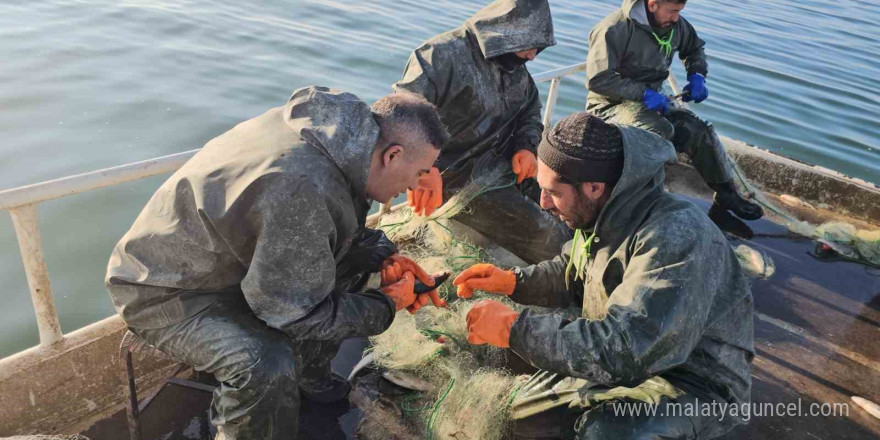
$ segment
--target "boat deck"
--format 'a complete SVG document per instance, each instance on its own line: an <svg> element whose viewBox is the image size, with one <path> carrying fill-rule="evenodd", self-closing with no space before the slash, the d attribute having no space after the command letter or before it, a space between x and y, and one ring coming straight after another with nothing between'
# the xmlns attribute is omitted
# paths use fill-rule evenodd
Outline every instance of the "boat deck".
<svg viewBox="0 0 880 440"><path fill-rule="evenodd" d="M749 425L741 427L723 438L730 439L746 438L799 439L880 439L880 421L853 403L850 396L858 396L880 403L880 313L880 270L849 262L820 262L807 254L814 246L810 239L792 235L776 224L764 220L751 223L755 233L749 244L770 256L776 263L776 274L767 281L756 281L753 285L756 312L755 327L755 344L757 356L754 362L752 400L756 403L788 404L800 402L801 415L754 415ZM168 384L153 400L141 416L145 440L212 439L213 433L207 414L211 396L208 392ZM353 439L360 412L346 404L331 406L313 406L305 403L300 416L302 439ZM83 434L94 440L118 440L128 438L124 411L120 411L94 425ZM360 356L364 341L347 341L334 363L334 369L347 374ZM850 414L824 417L809 415L812 403L825 404L844 403ZM705 201L694 200L703 207L709 207Z"/></svg>

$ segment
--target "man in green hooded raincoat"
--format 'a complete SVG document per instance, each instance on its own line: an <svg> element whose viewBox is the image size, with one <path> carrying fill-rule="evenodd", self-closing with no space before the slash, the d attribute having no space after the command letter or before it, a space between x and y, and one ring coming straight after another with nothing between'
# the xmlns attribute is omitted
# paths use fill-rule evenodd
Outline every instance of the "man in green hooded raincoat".
<svg viewBox="0 0 880 440"><path fill-rule="evenodd" d="M642 439L690 439L715 437L742 423L750 415L742 410L750 401L750 364L753 358L753 300L745 274L723 233L692 203L663 190L664 165L677 160L672 144L642 129L609 124L583 111L565 118L546 134L538 149L541 204L576 230L574 238L556 258L526 267L505 270L486 264L470 267L455 279L459 296L470 297L475 289L506 295L519 304L559 308L581 306L582 318L572 318L560 313L542 314L527 308L519 313L496 301L486 300L476 304L466 317L470 343L507 347L541 371L520 389L510 409L519 438ZM647 405L658 405L652 416Z"/></svg>
<svg viewBox="0 0 880 440"><path fill-rule="evenodd" d="M671 141L677 150L689 156L695 168L707 184L716 192L714 204L709 214L713 218L727 209L744 220L755 220L763 215L762 207L740 196L733 182L730 164L723 145L711 125L688 110L670 107L669 99L661 92L662 85L668 76L673 55L678 52L687 72L688 83L684 88L684 101L703 102L708 96L706 81L708 65L704 51L704 41L700 39L692 25L679 15L687 0L623 0L621 7L596 25L590 33L586 85L589 90L586 110L610 122L643 128Z"/></svg>
<svg viewBox="0 0 880 440"><path fill-rule="evenodd" d="M571 236L570 230L540 209L537 203L538 191L533 179L536 172L535 152L543 130L539 92L525 64L545 48L555 44L549 5L546 0L496 0L476 13L460 27L429 39L411 54L402 79L393 86L395 90L404 90L420 94L436 105L444 123L449 129L451 140L436 163L436 170L423 178L419 188L409 193L409 201L417 213L427 215L460 190L470 179L497 167L504 167L513 171L508 185L477 197L466 211L454 217L530 263L552 257Z"/></svg>

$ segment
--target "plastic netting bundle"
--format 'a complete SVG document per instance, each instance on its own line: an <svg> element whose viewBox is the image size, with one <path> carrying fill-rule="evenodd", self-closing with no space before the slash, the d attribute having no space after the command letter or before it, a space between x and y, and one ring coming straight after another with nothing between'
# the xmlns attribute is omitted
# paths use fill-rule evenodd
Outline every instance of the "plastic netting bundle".
<svg viewBox="0 0 880 440"><path fill-rule="evenodd" d="M737 180L753 198L753 200L767 210L771 212L792 232L816 239L829 245L845 259L880 267L880 230L860 230L848 223L836 221L828 222L818 226L799 220L787 211L768 200L761 191L755 190L751 184L745 177L735 161L730 160Z"/></svg>
<svg viewBox="0 0 880 440"><path fill-rule="evenodd" d="M477 346L467 343L465 317L476 300L460 300L443 309L430 307L421 309L417 314L399 313L391 327L381 335L371 338L376 363L381 367L413 374L431 384L431 391L412 395L405 399L401 406L410 423L425 431L425 438L442 439L449 438L494 440L503 438L507 427L507 412L515 389L516 377L505 369L506 355L504 350L487 345ZM499 297L492 298L510 303Z"/></svg>
<svg viewBox="0 0 880 440"><path fill-rule="evenodd" d="M839 247L835 249L845 257L851 259L861 259L875 266L880 266L880 230L866 231L868 230L860 230L851 224L840 222L828 222L819 226L814 229L814 236L823 241L844 245L844 248Z"/></svg>
<svg viewBox="0 0 880 440"><path fill-rule="evenodd" d="M775 272L775 264L771 258L765 253L757 250L749 246L741 244L734 248L734 252L743 268L751 278L760 279L769 279Z"/></svg>
<svg viewBox="0 0 880 440"><path fill-rule="evenodd" d="M426 438L463 440L470 439L493 440L503 438L507 424L506 411L514 388L515 376L504 369L506 355L504 350L487 345L477 346L467 343L466 314L478 299L464 300L456 297L451 282L446 282L439 293L451 303L447 308L424 307L416 314L398 313L392 326L382 334L371 338L376 364L386 369L414 375L430 384L431 391L408 396L401 403L402 410L409 422L424 430ZM400 252L418 263L429 273L444 272L458 273L476 263L492 261L491 257L481 248L453 234L448 220L466 210L473 199L487 192L513 185L514 178L505 167L498 166L475 177L429 217L415 216L408 207L382 217L378 226L399 246ZM504 302L514 308L519 308L505 297L492 295L487 297Z"/></svg>

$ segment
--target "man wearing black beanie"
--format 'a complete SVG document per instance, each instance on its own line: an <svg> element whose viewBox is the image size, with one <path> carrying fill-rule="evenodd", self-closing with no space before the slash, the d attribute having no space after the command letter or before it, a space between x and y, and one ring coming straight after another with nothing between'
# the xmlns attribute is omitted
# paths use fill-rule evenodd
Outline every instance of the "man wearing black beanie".
<svg viewBox="0 0 880 440"><path fill-rule="evenodd" d="M474 306L467 316L468 342L507 347L541 371L520 388L511 408L515 435L525 438L713 438L748 420L749 414L740 411L750 403L750 365L753 358L753 299L744 273L723 234L696 205L663 190L664 164L675 162L675 150L668 141L641 129L612 125L584 112L565 118L545 134L538 148L538 182L542 188L541 205L576 230L575 236L555 259L507 271L488 264L472 266L455 279L459 296L470 297L475 288L508 296L517 303L552 308L582 307L581 317L573 319L561 313L543 314L528 308L517 312L497 301L485 300ZM654 415L635 405L658 404Z"/></svg>

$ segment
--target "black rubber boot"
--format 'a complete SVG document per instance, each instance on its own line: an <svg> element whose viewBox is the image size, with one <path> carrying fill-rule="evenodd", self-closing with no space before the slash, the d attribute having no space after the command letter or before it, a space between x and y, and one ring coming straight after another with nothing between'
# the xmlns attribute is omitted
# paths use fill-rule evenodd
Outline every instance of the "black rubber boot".
<svg viewBox="0 0 880 440"><path fill-rule="evenodd" d="M763 210L758 204L748 201L739 194L732 182L717 184L709 184L709 187L716 191L714 198L714 204L719 207L730 211L738 217L745 220L757 220L763 216Z"/></svg>
<svg viewBox="0 0 880 440"><path fill-rule="evenodd" d="M345 377L332 372L329 376L325 376L318 378L303 378L299 386L301 396L313 402L326 404L338 402L346 398L351 390L351 386Z"/></svg>
<svg viewBox="0 0 880 440"><path fill-rule="evenodd" d="M750 239L754 237L754 232L746 223L729 212L725 209L713 203L708 212L708 217L723 231L744 239Z"/></svg>

